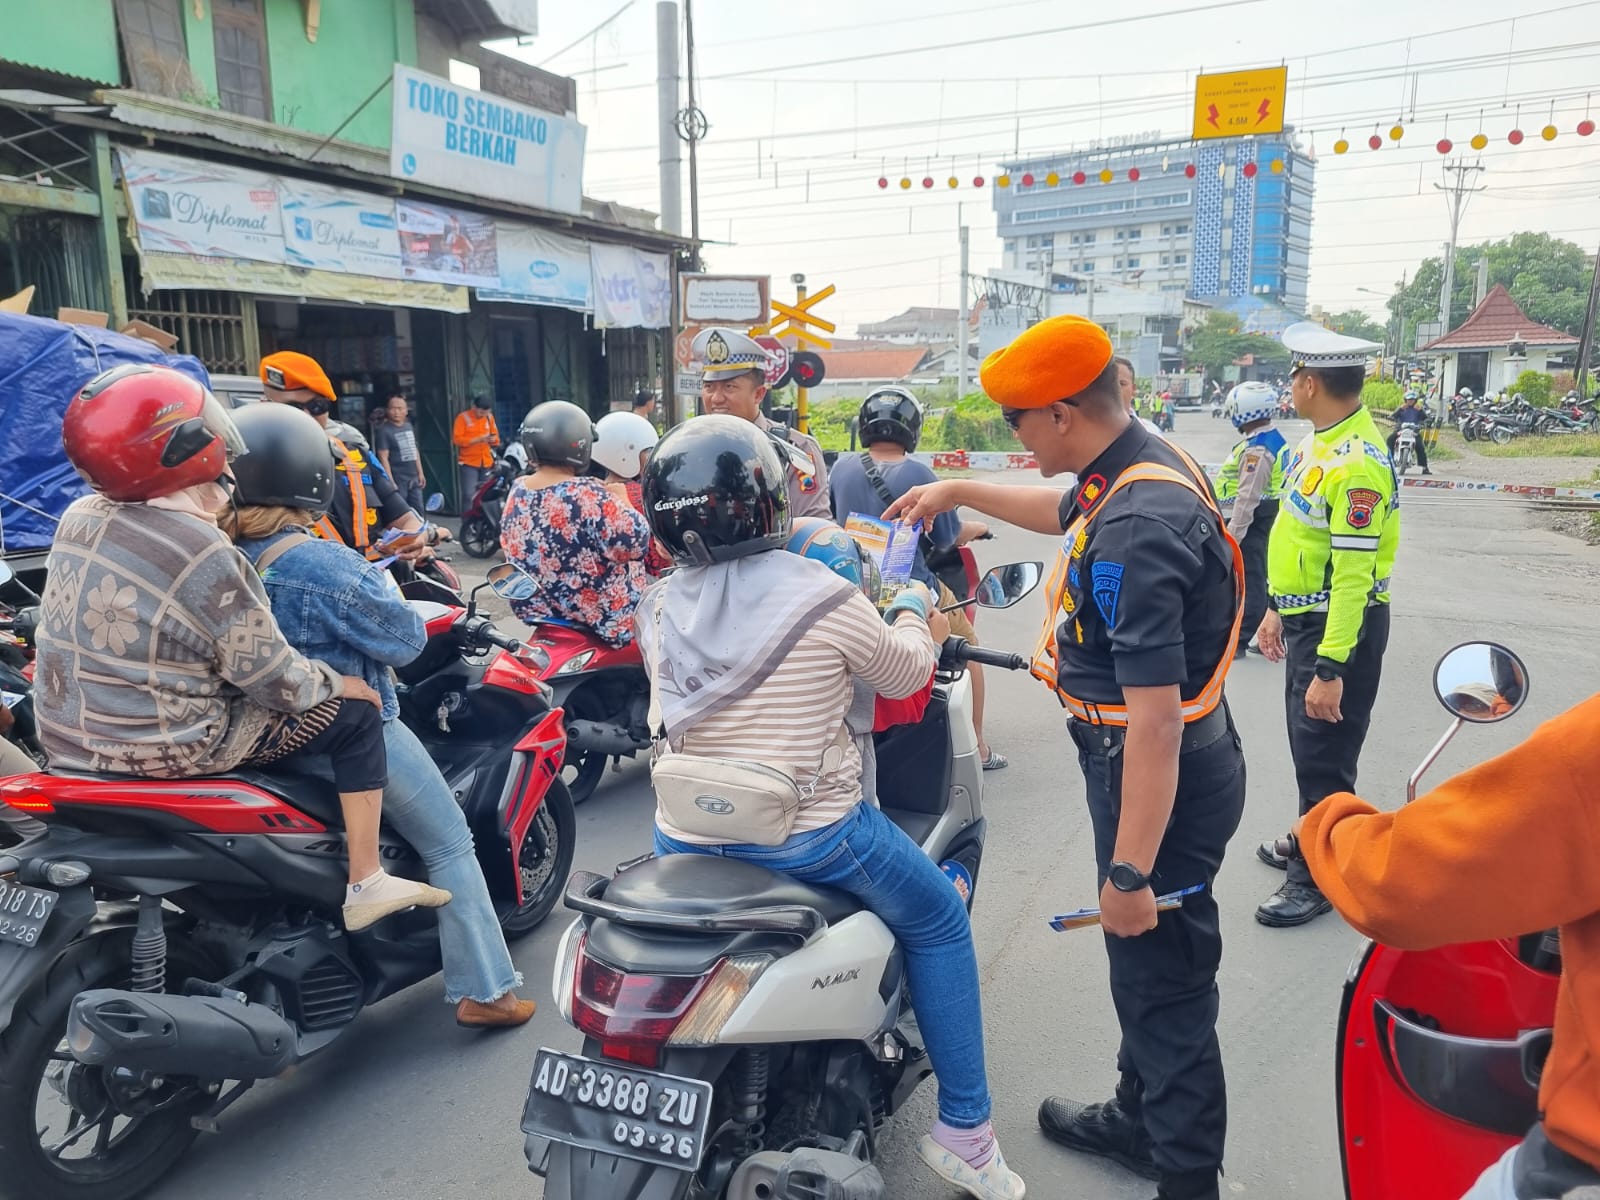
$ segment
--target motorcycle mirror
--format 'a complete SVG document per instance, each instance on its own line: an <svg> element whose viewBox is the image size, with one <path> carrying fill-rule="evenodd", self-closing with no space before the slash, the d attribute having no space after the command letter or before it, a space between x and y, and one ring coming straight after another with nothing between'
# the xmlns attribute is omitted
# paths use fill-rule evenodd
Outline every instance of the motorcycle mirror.
<svg viewBox="0 0 1600 1200"><path fill-rule="evenodd" d="M1506 647L1490 642L1469 642L1455 647L1442 656L1435 669L1434 684L1436 695L1443 706L1458 719L1474 723L1495 723L1514 715L1526 701L1528 690L1527 670L1521 659Z"/></svg>
<svg viewBox="0 0 1600 1200"><path fill-rule="evenodd" d="M2 559L0 559L0 586L12 582L15 578L15 574L10 564Z"/></svg>
<svg viewBox="0 0 1600 1200"><path fill-rule="evenodd" d="M781 437L773 436L771 440L780 457L802 474L813 475L817 474L817 467L809 455Z"/></svg>
<svg viewBox="0 0 1600 1200"><path fill-rule="evenodd" d="M500 597L512 601L521 601L531 599L537 591L537 585L533 578L524 571L509 562L496 565L487 574L487 583Z"/></svg>
<svg viewBox="0 0 1600 1200"><path fill-rule="evenodd" d="M427 497L425 503L425 508L427 512L432 513L441 511L445 503L445 499L442 492L435 492Z"/></svg>
<svg viewBox="0 0 1600 1200"><path fill-rule="evenodd" d="M1043 574L1043 563L1035 561L1007 564L993 568L979 581L973 600L982 607L1000 609L1007 608L1017 603L1038 586Z"/></svg>

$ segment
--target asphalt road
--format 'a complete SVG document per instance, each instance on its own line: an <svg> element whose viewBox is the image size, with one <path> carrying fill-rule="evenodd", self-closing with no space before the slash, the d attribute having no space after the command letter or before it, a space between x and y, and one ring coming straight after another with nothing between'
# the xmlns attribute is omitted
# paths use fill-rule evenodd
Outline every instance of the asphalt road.
<svg viewBox="0 0 1600 1200"><path fill-rule="evenodd" d="M534 1049L542 1044L575 1049L581 1041L549 1004L551 958L564 921L556 917L513 949L541 1010L525 1031L483 1035L455 1028L436 984L422 984L368 1012L335 1048L286 1079L256 1087L153 1195L157 1200L283 1200L338 1196L342 1200L522 1200L542 1194L523 1162L518 1120ZM973 923L983 977L989 1070L1002 1145L1034 1197L1148 1200L1153 1186L1047 1143L1035 1130L1034 1109L1047 1092L1102 1099L1113 1086L1116 1034L1101 938L1095 931L1054 934L1041 918L1094 901L1092 843L1075 763L1063 735L1061 710L1034 680L994 672L989 694L988 735L1013 765L987 779L988 846ZM1227 943L1221 975L1221 1034L1232 1096L1226 1190L1273 1200L1340 1200L1342 1193L1334 1116L1334 1027L1341 985L1358 938L1334 915L1298 930L1268 930L1251 919L1254 907L1282 878L1253 860L1253 844L1286 829L1294 792L1284 730L1281 669L1253 655L1234 669L1227 692L1245 741L1250 783L1248 810L1217 885ZM1446 774L1502 749L1591 691L1600 652L1589 633L1600 551L1541 528L1538 517L1503 501L1446 497L1412 503L1409 492L1385 680L1363 762L1362 791L1381 805L1403 800L1406 776L1448 722L1431 691L1431 668L1442 652L1459 641L1492 636L1524 655L1534 685L1524 713L1500 727L1467 728L1435 769ZM576 867L602 870L647 848L651 802L644 769L630 763L580 809ZM955 1194L921 1167L913 1147L933 1117L934 1088L929 1083L893 1122L881 1163L893 1200L946 1200ZM1032 597L1015 610L981 615L978 630L989 645L1027 651L1041 611ZM1231 430L1203 414L1182 414L1177 439L1204 461L1219 461L1232 441ZM1005 530L980 550L985 564L1050 556L1052 539Z"/></svg>

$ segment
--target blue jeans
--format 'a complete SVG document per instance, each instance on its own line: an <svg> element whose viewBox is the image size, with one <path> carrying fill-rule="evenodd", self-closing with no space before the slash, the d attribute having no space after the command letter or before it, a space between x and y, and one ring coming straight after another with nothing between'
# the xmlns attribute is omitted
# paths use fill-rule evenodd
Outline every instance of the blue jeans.
<svg viewBox="0 0 1600 1200"><path fill-rule="evenodd" d="M909 837L873 806L858 804L851 814L823 829L801 833L774 847L743 844L701 846L675 840L655 831L656 854L687 853L722 855L783 872L809 884L836 887L859 898L893 932L904 952L913 1006L939 1086L939 1118L955 1128L975 1128L990 1118L991 1104L986 1078L978 973L968 914L954 886Z"/></svg>
<svg viewBox="0 0 1600 1200"><path fill-rule="evenodd" d="M438 768L413 732L397 719L383 723L389 777L382 796L382 818L416 850L426 866L430 883L452 893L451 903L437 909L446 1000L453 1004L465 998L488 1003L524 982L512 962L474 847L466 819ZM317 774L330 778L324 757L306 764Z"/></svg>

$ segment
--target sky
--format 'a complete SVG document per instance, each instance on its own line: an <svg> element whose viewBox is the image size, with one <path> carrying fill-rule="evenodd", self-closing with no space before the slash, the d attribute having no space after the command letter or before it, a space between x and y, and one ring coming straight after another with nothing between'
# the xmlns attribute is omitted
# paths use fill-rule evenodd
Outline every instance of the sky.
<svg viewBox="0 0 1600 1200"><path fill-rule="evenodd" d="M1463 161L1483 164L1459 232L1468 244L1531 229L1577 241L1593 254L1600 239L1600 133L1577 135L1600 85L1600 3L1553 0L1349 0L1313 6L1301 0L1136 0L1115 8L1048 0L809 0L806 5L694 0L698 100L711 126L700 148L700 227L709 271L771 275L775 298L792 294L791 274L803 273L812 292L831 282L838 291L816 309L846 333L914 305L957 305L960 224L969 226L972 273L1001 265L990 189L971 186L1008 157L1066 151L1095 139L1151 132L1182 138L1190 129L1196 73L1288 64L1287 118L1317 158L1309 297L1330 312L1359 307L1378 316L1401 275L1441 248L1449 234L1439 139L1449 137ZM541 4L539 36L505 51L578 80L578 117L588 129L584 193L659 211L655 0L605 0L595 5ZM1490 140L1480 155L1467 142L1480 129ZM1513 127L1528 135L1519 147L1507 142ZM1546 143L1539 131L1553 122L1559 136ZM1379 152L1366 147L1374 131L1385 139ZM1341 135L1352 149L1333 153Z"/></svg>

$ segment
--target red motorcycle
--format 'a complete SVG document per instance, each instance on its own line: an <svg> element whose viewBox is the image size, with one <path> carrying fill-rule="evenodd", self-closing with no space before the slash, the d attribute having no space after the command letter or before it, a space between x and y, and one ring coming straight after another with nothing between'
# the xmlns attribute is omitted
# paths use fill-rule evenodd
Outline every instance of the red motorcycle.
<svg viewBox="0 0 1600 1200"><path fill-rule="evenodd" d="M0 856L0 1177L8 1194L38 1200L126 1200L151 1188L255 1081L278 1075L339 1039L365 1007L438 973L441 965L436 916L429 910L408 910L351 935L341 925L345 870L339 803L331 782L301 774L243 769L224 776L178 780L22 775L0 782L0 802L46 822L46 830ZM430 636L422 654L400 674L402 717L423 741L463 805L503 928L509 937L528 933L552 910L572 864L576 817L559 775L564 747L563 715L538 677L545 658L495 629L469 599L464 607L416 599ZM388 872L425 879L422 860L387 827L379 845Z"/></svg>
<svg viewBox="0 0 1600 1200"><path fill-rule="evenodd" d="M1514 939L1407 952L1364 940L1351 965L1340 1010L1336 1075L1341 1155L1347 1200L1458 1200L1487 1168L1524 1137L1539 1118L1537 1098L1541 1069L1549 1050L1560 970L1560 949L1555 931L1539 931ZM1407 801L1415 798L1418 782L1465 722L1491 723L1513 715L1527 697L1526 668L1512 652L1491 643L1467 643L1445 654L1435 671L1435 693L1456 719L1409 779ZM1279 853L1298 854L1293 838L1278 842Z"/></svg>

